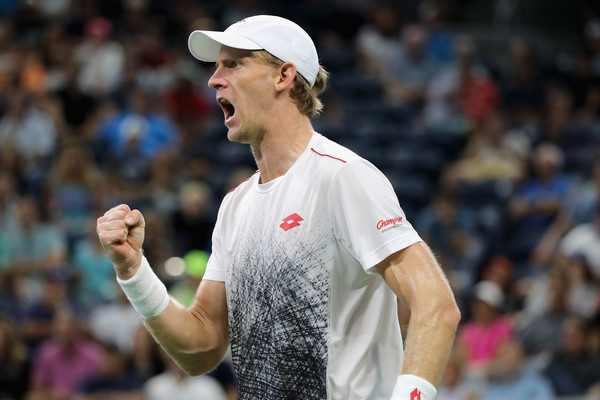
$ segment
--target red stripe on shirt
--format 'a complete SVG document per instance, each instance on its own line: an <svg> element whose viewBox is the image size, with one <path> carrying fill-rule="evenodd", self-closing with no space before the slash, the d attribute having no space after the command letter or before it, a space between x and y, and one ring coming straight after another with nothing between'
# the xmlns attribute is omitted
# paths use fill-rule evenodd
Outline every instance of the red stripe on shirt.
<svg viewBox="0 0 600 400"><path fill-rule="evenodd" d="M329 157L336 160L340 161L344 163L346 163L346 161L342 159L326 154L324 154L320 153L313 148L311 148L312 151L320 156Z"/></svg>

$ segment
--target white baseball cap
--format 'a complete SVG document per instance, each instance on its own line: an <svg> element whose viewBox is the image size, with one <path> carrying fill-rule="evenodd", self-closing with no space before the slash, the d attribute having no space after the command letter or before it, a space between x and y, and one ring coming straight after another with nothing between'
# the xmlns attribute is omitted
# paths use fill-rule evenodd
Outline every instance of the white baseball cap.
<svg viewBox="0 0 600 400"><path fill-rule="evenodd" d="M504 301L504 296L503 292L501 288L497 283L490 281L480 281L475 287L475 298L484 302L496 308L501 308Z"/></svg>
<svg viewBox="0 0 600 400"><path fill-rule="evenodd" d="M293 22L284 18L270 15L259 15L246 18L231 25L224 32L216 31L195 30L191 33L188 40L188 46L192 55L200 61L216 62L222 45L238 49L251 50L265 50L282 61L293 63L300 74L313 86L319 69L318 55L314 43L308 34L299 26Z"/></svg>

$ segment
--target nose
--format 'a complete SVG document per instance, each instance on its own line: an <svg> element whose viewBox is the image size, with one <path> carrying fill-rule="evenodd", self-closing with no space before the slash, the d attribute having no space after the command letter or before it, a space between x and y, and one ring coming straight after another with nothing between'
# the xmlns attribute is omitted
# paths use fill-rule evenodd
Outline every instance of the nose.
<svg viewBox="0 0 600 400"><path fill-rule="evenodd" d="M227 82L223 79L221 75L221 71L220 67L218 68L217 68L208 81L208 84L209 88L216 89L223 87L227 85Z"/></svg>

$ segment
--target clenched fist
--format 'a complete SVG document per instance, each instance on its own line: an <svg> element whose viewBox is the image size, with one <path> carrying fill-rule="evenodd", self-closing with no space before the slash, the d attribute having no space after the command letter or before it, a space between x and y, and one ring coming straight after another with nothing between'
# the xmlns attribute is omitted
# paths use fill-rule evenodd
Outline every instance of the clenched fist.
<svg viewBox="0 0 600 400"><path fill-rule="evenodd" d="M96 230L100 241L106 253L112 261L117 275L121 280L126 280L132 277L140 266L142 258L142 254L141 250L144 239L145 229L145 222L141 213L137 210L131 210L129 206L122 204L111 209L98 219Z"/></svg>

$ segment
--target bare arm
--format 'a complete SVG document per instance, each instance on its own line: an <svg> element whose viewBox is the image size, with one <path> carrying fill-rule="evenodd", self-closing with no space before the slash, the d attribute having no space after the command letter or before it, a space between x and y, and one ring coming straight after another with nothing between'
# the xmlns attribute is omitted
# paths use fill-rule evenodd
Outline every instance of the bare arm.
<svg viewBox="0 0 600 400"><path fill-rule="evenodd" d="M216 367L221 360L229 344L226 297L224 282L203 281L200 285L192 305L187 309L170 297L166 310L153 318L144 320L145 325L155 339L185 371L192 375L206 372ZM142 263L142 255L141 250L144 239L145 222L141 212L131 209L126 205L120 205L108 211L98 219L97 233L105 251L112 261L117 275L122 281L127 281L136 275Z"/></svg>
<svg viewBox="0 0 600 400"><path fill-rule="evenodd" d="M187 310L183 305L172 299L166 310L155 318L144 321L145 326L155 339L168 353L184 371L191 375L197 375L208 372L216 367L222 359L227 349L229 342L226 299L224 282L206 281L201 282L193 302Z"/></svg>
<svg viewBox="0 0 600 400"><path fill-rule="evenodd" d="M435 385L439 382L451 351L455 334L460 318L460 313L448 283L435 258L427 246L422 241L395 253L376 266L378 270L388 284L398 297L408 303L411 311L406 343L403 368L402 373L420 376Z"/></svg>

